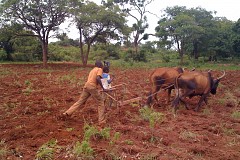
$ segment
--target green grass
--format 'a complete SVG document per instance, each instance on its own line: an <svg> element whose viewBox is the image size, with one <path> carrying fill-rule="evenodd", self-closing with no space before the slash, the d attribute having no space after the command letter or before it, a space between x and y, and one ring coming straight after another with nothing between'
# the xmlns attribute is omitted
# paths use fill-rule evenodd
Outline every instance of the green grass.
<svg viewBox="0 0 240 160"><path fill-rule="evenodd" d="M165 115L162 113L153 111L151 108L147 107L144 107L139 110L141 116L144 120L149 121L150 128L154 128L155 124L158 123L162 123L164 119Z"/></svg>
<svg viewBox="0 0 240 160"><path fill-rule="evenodd" d="M190 131L185 130L181 132L179 138L180 138L184 140L189 140L196 141L197 139L197 134Z"/></svg>
<svg viewBox="0 0 240 160"><path fill-rule="evenodd" d="M1 140L0 143L0 159L6 159L7 157L8 152L7 147L7 145L6 145L4 140Z"/></svg>
<svg viewBox="0 0 240 160"><path fill-rule="evenodd" d="M231 115L232 118L236 119L240 119L240 111L233 111L233 113Z"/></svg>
<svg viewBox="0 0 240 160"><path fill-rule="evenodd" d="M127 62L122 59L124 58L122 58L118 60L110 60L112 68L113 67L125 69L132 68L143 68L148 69L152 68L165 67L169 67L178 66L190 68L194 68L202 70L206 70L210 69L215 70L239 70L239 62L240 60L236 58L232 60L233 59L220 60L217 62L208 62L207 63L206 58L201 57L200 56L198 61L191 59L186 55L184 55L184 60L183 64L179 64L180 60L178 57L178 53L174 53L173 51L162 51L158 53L148 53L146 54L147 60L147 62L138 62L134 61ZM43 63L41 62L1 62L1 64L34 64L38 65ZM51 72L52 70L48 68L45 69L39 68L39 71L44 72ZM87 64L93 64L96 62L93 60L89 59ZM60 62L54 62L50 61L48 63L55 64L62 63ZM81 64L81 62L78 63ZM166 60L167 57L167 62Z"/></svg>

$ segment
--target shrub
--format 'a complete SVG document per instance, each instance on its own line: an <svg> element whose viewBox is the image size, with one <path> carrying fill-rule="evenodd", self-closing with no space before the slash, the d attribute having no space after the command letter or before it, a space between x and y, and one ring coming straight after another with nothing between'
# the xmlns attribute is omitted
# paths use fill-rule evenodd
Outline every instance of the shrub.
<svg viewBox="0 0 240 160"><path fill-rule="evenodd" d="M52 140L49 141L41 146L38 150L36 155L36 159L39 160L50 160L54 159L54 153L57 148L59 148L59 146L57 146L57 140L52 139Z"/></svg>
<svg viewBox="0 0 240 160"><path fill-rule="evenodd" d="M154 128L155 124L158 122L162 122L164 118L164 114L159 112L154 112L151 108L147 107L144 107L139 110L140 114L144 120L145 120L149 121L150 127L153 128Z"/></svg>
<svg viewBox="0 0 240 160"><path fill-rule="evenodd" d="M68 46L67 47L56 45L50 44L49 47L49 52L48 57L49 55L49 60L54 61L76 61L80 60L80 51L78 47Z"/></svg>
<svg viewBox="0 0 240 160"><path fill-rule="evenodd" d="M30 62L34 61L34 59L32 53L27 53L17 52L13 54L12 55L14 61L19 61Z"/></svg>
<svg viewBox="0 0 240 160"><path fill-rule="evenodd" d="M1 140L0 143L0 159L7 159L7 153L8 153L6 145L4 140Z"/></svg>
<svg viewBox="0 0 240 160"><path fill-rule="evenodd" d="M6 60L7 57L7 53L2 49L0 49L0 61Z"/></svg>
<svg viewBox="0 0 240 160"><path fill-rule="evenodd" d="M80 143L81 142L77 141L73 149L73 152L76 157L80 157L80 156L84 158L84 157L87 158L87 156L93 156L93 153L94 151L91 147L88 141L85 140Z"/></svg>

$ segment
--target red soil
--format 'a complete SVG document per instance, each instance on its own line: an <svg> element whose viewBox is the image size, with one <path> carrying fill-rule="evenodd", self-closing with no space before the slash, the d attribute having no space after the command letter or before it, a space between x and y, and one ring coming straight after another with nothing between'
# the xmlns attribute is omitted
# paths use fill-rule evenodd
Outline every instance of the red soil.
<svg viewBox="0 0 240 160"><path fill-rule="evenodd" d="M235 160L240 159L240 119L236 119L231 116L234 111L239 110L240 86L240 71L227 71L225 76L220 83L216 96L209 97L209 105L204 104L199 112L188 110L181 106L174 118L172 109L170 104L165 104L166 100L166 92L163 91L159 93L160 105L153 107L155 111L163 113L165 116L163 123L157 123L153 129L149 127L149 123L142 118L139 113L140 106L131 104L120 107L120 112L114 107L109 108L107 112L107 126L111 128L111 138L116 132L120 132L120 138L116 140L114 144L109 144L110 140L106 140L96 137L91 139L91 146L94 150L94 155L95 159L113 159L117 157L124 159L151 159L171 160L175 159L218 160ZM87 76L92 66L85 68L79 65L67 64L49 64L48 69L42 69L42 65L0 65L0 139L7 148L8 154L3 158L12 159L18 159L31 160L36 158L36 154L40 146L52 139L57 139L57 145L62 147L54 152L54 159L76 159L72 153L73 147L77 141L81 142L83 139L83 127L85 122L91 125L97 124L97 105L91 97L82 109L74 113L73 117L65 121L57 119L57 116L66 110L78 99ZM142 69L134 69L122 70L114 68L110 72L116 76L114 84L127 83L127 92L124 98L125 100L137 97L145 97L150 89L150 85L148 81L148 77L152 70ZM188 100L193 109L199 98L199 96ZM215 77L222 74L218 71L212 71Z"/></svg>

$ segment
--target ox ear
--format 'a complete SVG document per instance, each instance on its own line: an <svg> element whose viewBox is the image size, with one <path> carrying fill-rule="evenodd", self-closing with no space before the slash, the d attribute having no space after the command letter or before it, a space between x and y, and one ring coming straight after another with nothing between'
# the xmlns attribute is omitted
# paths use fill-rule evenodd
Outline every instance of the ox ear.
<svg viewBox="0 0 240 160"><path fill-rule="evenodd" d="M217 78L218 82L219 81L224 77L226 73L225 72L224 70L223 73L220 77Z"/></svg>

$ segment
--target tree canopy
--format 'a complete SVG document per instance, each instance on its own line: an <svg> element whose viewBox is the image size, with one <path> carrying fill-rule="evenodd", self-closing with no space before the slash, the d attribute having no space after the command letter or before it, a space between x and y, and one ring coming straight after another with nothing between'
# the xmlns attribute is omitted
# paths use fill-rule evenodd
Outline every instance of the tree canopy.
<svg viewBox="0 0 240 160"><path fill-rule="evenodd" d="M47 65L48 43L49 35L50 31L52 31L56 30L59 25L64 22L65 19L68 14L68 1L62 0L39 0L35 1L19 0L2 0L1 10L3 14L6 18L6 20L14 21L24 25L29 30L33 31L40 41L42 46L43 63L45 67Z"/></svg>

